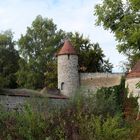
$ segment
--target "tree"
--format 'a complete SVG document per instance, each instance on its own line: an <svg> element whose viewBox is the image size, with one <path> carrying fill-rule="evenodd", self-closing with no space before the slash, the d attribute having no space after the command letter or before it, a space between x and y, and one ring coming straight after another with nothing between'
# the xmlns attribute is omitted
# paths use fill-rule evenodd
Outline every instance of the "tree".
<svg viewBox="0 0 140 140"><path fill-rule="evenodd" d="M22 86L30 88L41 88L44 86L45 82L45 74L47 67L47 63L53 61L55 56L54 55L57 51L61 43L61 41L64 37L65 33L61 30L57 30L57 28L55 24L53 23L52 19L44 18L40 17L42 16L37 16L35 20L32 23L31 27L27 27L27 31L25 35L21 35L21 37L18 42L19 46L19 50L22 57L24 61L20 62L20 69L17 74L18 79L18 83ZM28 69L23 69L23 66L27 68Z"/></svg>
<svg viewBox="0 0 140 140"><path fill-rule="evenodd" d="M48 62L46 67L45 78L45 86L48 88L57 88L57 65L56 61L50 61L52 62Z"/></svg>
<svg viewBox="0 0 140 140"><path fill-rule="evenodd" d="M132 66L135 61L135 60L140 58L140 1L138 0L125 0L127 1L119 0L103 0L103 3L95 6L95 13L94 13L97 17L96 23L97 25L101 25L103 26L105 30L110 30L114 33L115 37L118 42L117 48L119 52L124 54L129 57L127 58L130 60L131 66Z"/></svg>
<svg viewBox="0 0 140 140"><path fill-rule="evenodd" d="M80 34L76 32L75 34L71 33L70 38L73 45L75 47L78 54L79 60L79 71L82 72L111 72L113 67L110 63L110 65L108 65L108 69L107 66L105 69L105 64L107 61L107 60L104 59L105 56L102 49L100 47L98 43L93 44L88 38L84 38L82 34L81 36ZM108 60L108 64L109 64L109 60Z"/></svg>
<svg viewBox="0 0 140 140"><path fill-rule="evenodd" d="M19 67L18 62L20 58L17 50L15 50L14 45L15 47L15 42L13 40L13 33L10 31L4 31L6 32L1 32L0 35L0 85L1 87L12 88L16 88L17 86L15 73L16 73Z"/></svg>
<svg viewBox="0 0 140 140"><path fill-rule="evenodd" d="M34 89L35 87L39 87L42 86L43 83L42 78L44 76L39 73L33 70L31 66L22 58L19 60L19 65L20 69L16 72L17 80L17 84L21 87L31 88Z"/></svg>
<svg viewBox="0 0 140 140"><path fill-rule="evenodd" d="M32 23L31 27L28 27L25 35L21 35L21 37L18 42L19 46L19 50L22 57L22 58L19 63L20 68L18 72L17 73L18 80L17 80L19 85L23 87L32 88L41 88L45 86L49 87L51 88L56 87L57 79L57 73L55 53L59 51L60 47L62 47L63 43L66 38L70 38L77 51L79 54L79 60L80 68L85 67L87 72L88 71L92 72L101 71L101 66L103 63L103 59L104 55L102 50L101 49L98 44L91 44L89 40L78 33L72 34L74 33L67 33L62 30L57 30L56 26L51 19L45 18L40 17L42 16L37 16L35 20Z"/></svg>
<svg viewBox="0 0 140 140"><path fill-rule="evenodd" d="M109 59L105 60L104 61L104 62L102 66L102 71L105 72L111 73L112 71L113 66L109 61Z"/></svg>

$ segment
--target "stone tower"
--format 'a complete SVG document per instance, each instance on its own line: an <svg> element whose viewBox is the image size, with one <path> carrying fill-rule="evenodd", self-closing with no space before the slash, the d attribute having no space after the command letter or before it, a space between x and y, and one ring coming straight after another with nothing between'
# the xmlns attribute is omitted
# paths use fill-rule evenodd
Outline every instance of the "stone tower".
<svg viewBox="0 0 140 140"><path fill-rule="evenodd" d="M68 96L72 96L76 90L79 86L79 81L78 64L78 56L76 52L71 43L67 40L63 43L65 44L63 46L57 55L57 61L58 61L57 63L58 67L57 65L58 71L58 89L60 89L60 92L64 95Z"/></svg>

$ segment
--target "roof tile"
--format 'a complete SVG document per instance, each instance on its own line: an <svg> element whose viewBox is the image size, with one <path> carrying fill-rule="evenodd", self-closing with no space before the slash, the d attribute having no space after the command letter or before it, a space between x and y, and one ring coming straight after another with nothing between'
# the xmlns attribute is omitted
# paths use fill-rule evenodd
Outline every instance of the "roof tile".
<svg viewBox="0 0 140 140"><path fill-rule="evenodd" d="M140 77L140 60L139 60L132 69L130 73L128 73L127 78L133 78Z"/></svg>
<svg viewBox="0 0 140 140"><path fill-rule="evenodd" d="M57 55L67 55L65 54L77 55L77 54L75 50L70 41L66 40L65 40L64 44L60 51L59 51Z"/></svg>

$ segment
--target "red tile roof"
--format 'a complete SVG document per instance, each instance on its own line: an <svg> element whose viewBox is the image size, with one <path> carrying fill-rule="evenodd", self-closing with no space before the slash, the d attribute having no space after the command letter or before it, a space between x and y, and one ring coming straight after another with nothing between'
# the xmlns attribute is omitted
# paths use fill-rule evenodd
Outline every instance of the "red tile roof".
<svg viewBox="0 0 140 140"><path fill-rule="evenodd" d="M60 55L65 55L69 54L73 55L77 55L77 54L75 50L70 41L66 40L65 40L64 44L60 51L58 52L57 56Z"/></svg>
<svg viewBox="0 0 140 140"><path fill-rule="evenodd" d="M132 69L133 72L139 72L140 74L140 60L139 60Z"/></svg>
<svg viewBox="0 0 140 140"><path fill-rule="evenodd" d="M133 70L129 73L128 74L126 78L133 78L140 77L140 60L139 60L132 69Z"/></svg>

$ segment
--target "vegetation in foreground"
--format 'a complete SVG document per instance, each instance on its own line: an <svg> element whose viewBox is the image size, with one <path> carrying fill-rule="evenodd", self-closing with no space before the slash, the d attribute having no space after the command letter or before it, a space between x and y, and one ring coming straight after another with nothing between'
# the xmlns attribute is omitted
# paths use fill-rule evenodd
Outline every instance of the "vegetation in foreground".
<svg viewBox="0 0 140 140"><path fill-rule="evenodd" d="M35 104L26 104L22 112L18 112L14 111L7 112L1 108L0 111L0 139L3 140L86 140L133 140L140 139L139 130L140 132L140 122L133 119L134 114L136 119L136 115L135 106L136 108L135 100L131 98L127 100L127 99L124 95L126 94L119 94L123 92L123 84L119 85L121 86L117 86L110 88L104 88L94 93L84 96L84 91L78 91L74 97L70 99L65 105L60 106L56 106L46 107L46 111L42 112L36 110ZM127 102L131 103L131 112L126 111Z"/></svg>

